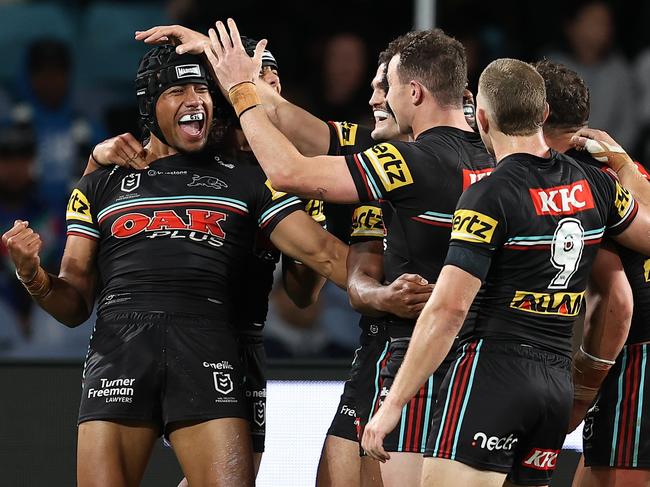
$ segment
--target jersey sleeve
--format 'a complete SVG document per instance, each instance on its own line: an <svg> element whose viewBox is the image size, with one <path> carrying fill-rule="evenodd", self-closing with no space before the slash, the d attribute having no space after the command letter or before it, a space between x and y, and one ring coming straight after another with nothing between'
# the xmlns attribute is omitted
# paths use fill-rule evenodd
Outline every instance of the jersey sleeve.
<svg viewBox="0 0 650 487"><path fill-rule="evenodd" d="M497 179L488 182L489 178L485 183L480 182L473 185L464 192L459 201L452 222L452 230L449 251L444 265L453 265L462 269L480 279L484 280L490 267L491 261L495 253L505 242L507 231L507 222L504 208L513 206L517 202L506 202L508 195L494 190L494 183Z"/></svg>
<svg viewBox="0 0 650 487"><path fill-rule="evenodd" d="M638 204L629 191L622 186L617 180L609 182L613 187L614 194L613 203L609 209L606 234L610 236L618 235L627 229L636 216L638 209Z"/></svg>
<svg viewBox="0 0 650 487"><path fill-rule="evenodd" d="M324 228L327 229L327 221L326 216L324 212L324 206L323 201L319 200L312 199L305 202L304 209L307 214Z"/></svg>
<svg viewBox="0 0 650 487"><path fill-rule="evenodd" d="M276 225L294 211L303 210L305 206L302 200L295 196L275 190L268 179L261 185L258 198L259 198L257 206L259 208L257 218L259 228L266 237L270 237Z"/></svg>
<svg viewBox="0 0 650 487"><path fill-rule="evenodd" d="M382 210L379 204L368 203L368 204L359 205L353 210L350 235L349 240L350 245L357 243L372 241L382 241L385 235L385 231Z"/></svg>
<svg viewBox="0 0 650 487"><path fill-rule="evenodd" d="M412 170L407 163L405 155L409 150L407 143L395 142L388 142L374 145L365 151L346 156L346 160L361 202L373 201L381 199L394 200L404 189L413 184ZM411 158L412 164L415 158Z"/></svg>
<svg viewBox="0 0 650 487"><path fill-rule="evenodd" d="M77 184L73 190L66 208L67 236L74 235L96 240L100 239L100 234L97 215L96 213L94 188L92 182L93 178L89 176L84 176Z"/></svg>
<svg viewBox="0 0 650 487"><path fill-rule="evenodd" d="M365 150L374 144L371 134L371 130L367 128L354 123L346 122L339 122L329 121L327 123L330 133L330 141L328 155L338 156L339 155L348 155Z"/></svg>

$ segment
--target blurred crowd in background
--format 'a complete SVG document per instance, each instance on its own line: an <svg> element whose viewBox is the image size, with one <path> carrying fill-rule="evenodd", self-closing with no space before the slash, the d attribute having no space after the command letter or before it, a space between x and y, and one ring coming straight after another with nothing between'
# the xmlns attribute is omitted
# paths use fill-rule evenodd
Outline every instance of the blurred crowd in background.
<svg viewBox="0 0 650 487"><path fill-rule="evenodd" d="M377 55L391 39L412 28L414 8L409 1L365 0L330 2L239 0L235 2L189 0L100 2L70 0L34 2L0 0L0 43L3 53L0 69L0 234L12 226L15 219L28 220L43 238L42 266L56 274L65 242L65 207L71 185L80 177L94 144L125 131L140 136L133 80L139 58L148 48L133 40L134 32L155 25L177 23L205 32L218 19L233 16L246 36L269 39L269 48L278 60L284 96L325 120L347 120L372 125L368 101ZM650 2L639 2L635 9L630 2L508 0L495 3L473 0L437 0L436 24L462 41L468 52L469 86L474 91L482 68L496 57L514 57L532 61L545 57L567 64L584 78L590 89L592 104L590 125L610 132L638 161L650 163L650 31L644 27L650 20ZM349 357L358 340L357 315L349 308L346 294L330 285L325 288L318 303L302 311L294 307L279 285L273 291L266 336L270 357ZM82 358L85 354L93 320L70 331L34 306L15 276L13 266L4 254L0 263L0 356L20 358Z"/></svg>

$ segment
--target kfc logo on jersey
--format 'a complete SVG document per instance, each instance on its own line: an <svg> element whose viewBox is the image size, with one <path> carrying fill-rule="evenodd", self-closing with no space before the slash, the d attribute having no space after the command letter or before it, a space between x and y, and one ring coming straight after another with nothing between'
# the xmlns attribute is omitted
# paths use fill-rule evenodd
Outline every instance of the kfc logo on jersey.
<svg viewBox="0 0 650 487"><path fill-rule="evenodd" d="M214 385L217 392L219 392L223 394L227 394L233 391L234 385L230 373L218 372L213 372Z"/></svg>
<svg viewBox="0 0 650 487"><path fill-rule="evenodd" d="M124 192L131 192L138 188L140 183L141 173L131 173L122 180L121 185L121 190Z"/></svg>
<svg viewBox="0 0 650 487"><path fill-rule="evenodd" d="M484 178L484 177L488 176L494 171L493 167L488 169L478 170L473 170L463 169L463 191L464 191L473 184Z"/></svg>
<svg viewBox="0 0 650 487"><path fill-rule="evenodd" d="M560 186L549 188L544 188L528 189L532 198L537 215L569 215L594 208L594 200L588 182L584 179L569 185Z"/></svg>
<svg viewBox="0 0 650 487"><path fill-rule="evenodd" d="M523 466L538 470L542 470L546 471L551 470L555 470L557 458L560 450L553 450L534 448L522 462Z"/></svg>

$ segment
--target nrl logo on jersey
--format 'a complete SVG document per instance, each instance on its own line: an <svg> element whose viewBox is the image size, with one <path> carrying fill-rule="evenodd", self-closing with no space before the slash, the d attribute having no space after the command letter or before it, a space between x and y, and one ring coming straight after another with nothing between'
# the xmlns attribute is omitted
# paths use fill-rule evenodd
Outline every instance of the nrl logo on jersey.
<svg viewBox="0 0 650 487"><path fill-rule="evenodd" d="M569 215L594 208L594 201L589 184L585 179L583 179L572 184L547 188L535 188L529 190L537 215Z"/></svg>
<svg viewBox="0 0 650 487"><path fill-rule="evenodd" d="M131 192L138 188L140 183L141 175L140 173L131 173L124 178L121 183L121 190L124 192Z"/></svg>

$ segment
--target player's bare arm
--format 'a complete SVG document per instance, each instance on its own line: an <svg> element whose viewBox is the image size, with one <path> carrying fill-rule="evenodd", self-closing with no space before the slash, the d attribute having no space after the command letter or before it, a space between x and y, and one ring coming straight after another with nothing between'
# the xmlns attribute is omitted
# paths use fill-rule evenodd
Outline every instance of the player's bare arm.
<svg viewBox="0 0 650 487"><path fill-rule="evenodd" d="M148 168L147 151L137 139L131 133L124 133L108 139L96 145L91 152L86 168L83 175L89 174L101 167L114 164L123 167L129 167L138 170Z"/></svg>
<svg viewBox="0 0 650 487"><path fill-rule="evenodd" d="M641 173L635 163L621 146L606 132L599 130L587 128L582 128L576 132L572 140L576 146L588 150L591 155L598 161L606 164L615 171L622 185L630 191L634 197L642 206L650 206L650 184Z"/></svg>
<svg viewBox="0 0 650 487"><path fill-rule="evenodd" d="M348 279L348 293L351 305L354 309L367 316L381 316L387 313L391 313L402 318L415 319L419 316L434 288L423 278L416 274L404 274L388 285L383 285L383 244L380 240L351 244L347 259Z"/></svg>
<svg viewBox="0 0 650 487"><path fill-rule="evenodd" d="M481 281L468 272L451 265L445 265L442 270L436 286L429 300L425 306L416 324L406 356L387 397L378 411L366 427L362 441L362 448L372 457L383 462L390 458L382 446L383 439L396 425L401 415L402 408L418 390L421 386L440 365L451 348L454 340L481 285Z"/></svg>
<svg viewBox="0 0 650 487"><path fill-rule="evenodd" d="M181 54L188 53L198 55L202 54L205 48L209 43L209 38L205 35L183 26L177 25L169 25L167 26L156 26L144 31L136 31L135 35L135 39L146 43L154 45L171 43L176 45L176 53Z"/></svg>
<svg viewBox="0 0 650 487"><path fill-rule="evenodd" d="M315 303L326 280L325 278L301 262L285 256L282 260L282 280L284 288L292 302L299 308L305 308Z"/></svg>
<svg viewBox="0 0 650 487"><path fill-rule="evenodd" d="M223 88L227 90L248 141L260 164L276 189L299 195L303 197L342 203L359 202L357 192L343 156L327 156L305 157L272 123L263 108L254 84L265 43L261 40L256 49L254 58L250 58L245 52L235 22L229 19L230 35L222 22L217 22L218 35L214 30L210 29L211 47L205 51L209 61Z"/></svg>
<svg viewBox="0 0 650 487"><path fill-rule="evenodd" d="M347 277L346 262L348 246L325 230L303 211L295 211L278 223L271 234L270 238L275 247L283 253L301 262L345 290Z"/></svg>
<svg viewBox="0 0 650 487"><path fill-rule="evenodd" d="M627 279L620 259L614 247L609 244L603 244L599 250L592 268L587 293L587 309L581 349L575 355L573 364L574 398L572 414L570 419L568 431L572 431L579 425L596 396L604 379L626 341L630 327L633 310L633 299L631 287Z"/></svg>
<svg viewBox="0 0 650 487"><path fill-rule="evenodd" d="M67 326L74 327L87 320L93 310L95 280L94 261L97 248L96 242L82 237L74 236L68 237L61 265L59 276L50 275L40 265L39 253L42 243L40 236L30 228L28 222L18 220L11 229L1 237L16 268L16 275L33 298L42 308L59 321Z"/></svg>

